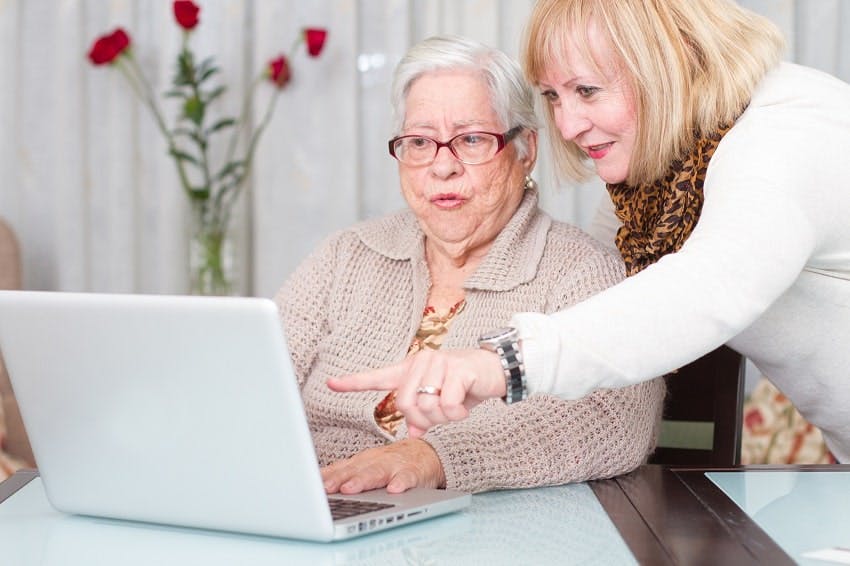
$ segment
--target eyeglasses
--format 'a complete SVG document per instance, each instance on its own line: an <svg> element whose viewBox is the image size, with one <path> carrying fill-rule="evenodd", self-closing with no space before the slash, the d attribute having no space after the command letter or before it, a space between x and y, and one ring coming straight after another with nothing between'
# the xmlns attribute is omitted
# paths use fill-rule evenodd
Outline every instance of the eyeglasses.
<svg viewBox="0 0 850 566"><path fill-rule="evenodd" d="M407 135L394 138L389 141L389 154L405 165L422 166L432 164L441 147L447 147L456 158L463 163L470 165L482 164L491 160L514 138L522 131L523 126L517 126L502 134L489 132L473 131L459 134L446 142L441 142L425 136L417 135Z"/></svg>

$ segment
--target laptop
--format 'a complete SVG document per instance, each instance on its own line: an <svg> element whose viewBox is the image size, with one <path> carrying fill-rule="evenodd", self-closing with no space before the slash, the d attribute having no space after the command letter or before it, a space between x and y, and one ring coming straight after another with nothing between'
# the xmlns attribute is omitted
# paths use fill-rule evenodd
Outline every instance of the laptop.
<svg viewBox="0 0 850 566"><path fill-rule="evenodd" d="M0 345L49 501L56 509L68 513L317 541L339 540L404 525L458 510L470 504L471 495L447 490L414 489L399 495L378 490L356 495L328 496L323 489L318 463L276 306L269 299L253 298L7 291L0 291Z"/></svg>

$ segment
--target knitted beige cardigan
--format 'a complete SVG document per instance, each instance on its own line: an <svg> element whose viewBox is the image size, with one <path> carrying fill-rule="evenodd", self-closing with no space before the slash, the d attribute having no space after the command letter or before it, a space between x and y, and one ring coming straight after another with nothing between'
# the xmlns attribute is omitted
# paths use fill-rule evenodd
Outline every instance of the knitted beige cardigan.
<svg viewBox="0 0 850 566"><path fill-rule="evenodd" d="M429 291L429 273L424 254L424 236L410 210L363 223L332 236L301 264L276 295L320 463L324 465L394 440L375 423L374 409L387 392L334 393L326 387L327 377L386 365L403 359L419 326ZM423 438L435 448L444 468L447 487L470 491L549 485L613 476L634 469L654 449L664 392L662 380L615 390L600 390L579 401L568 401L543 394L510 406L494 399L475 408L467 420L431 429ZM528 190L521 204L474 274L465 283L466 308L453 322L441 348L477 347L477 337L487 330L506 325L515 311L553 312L576 303L623 279L623 261L577 228L554 221L538 209L536 192ZM406 437L406 427L402 423L396 437Z"/></svg>

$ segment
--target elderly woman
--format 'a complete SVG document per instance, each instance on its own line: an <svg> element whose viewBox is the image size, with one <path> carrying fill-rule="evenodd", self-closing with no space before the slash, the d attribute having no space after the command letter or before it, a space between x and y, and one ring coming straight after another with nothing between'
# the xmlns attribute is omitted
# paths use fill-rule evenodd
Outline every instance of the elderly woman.
<svg viewBox="0 0 850 566"><path fill-rule="evenodd" d="M845 171L850 138L850 86L819 71L781 62L782 38L772 23L726 0L541 0L530 18L526 48L526 73L545 99L554 146L565 174L579 177L590 161L611 195L610 217L629 278L578 306L550 315L522 313L512 319L525 363L528 392L555 392L566 398L577 398L596 388L630 385L679 367L725 343L750 358L822 433L837 460L850 463L850 201ZM478 400L505 395L506 381L495 353L469 350L328 383L341 390L399 386L398 401L417 432L433 424L462 418ZM442 387L441 399L415 395L416 387ZM522 393L522 379L511 376L506 380ZM401 376L409 370L417 379L402 383Z"/></svg>
<svg viewBox="0 0 850 566"><path fill-rule="evenodd" d="M299 267L276 296L297 373L327 491L350 493L386 486L393 493L417 486L450 488L471 491L565 483L621 474L639 465L654 447L664 387L660 380L616 391L600 391L576 403L541 394L511 408L495 400L475 408L466 422L436 427L418 440L410 438L392 392L337 394L325 386L329 377L398 361L415 352L425 355L440 347L469 348L486 329L506 323L517 309L552 313L587 298L622 279L622 261L577 228L555 222L538 209L538 196L530 176L537 155L534 98L516 63L497 50L457 37L433 37L412 48L396 69L392 94L398 135L389 142L389 152L397 159L401 189L410 209L355 226L331 237ZM422 397L440 393L425 388Z"/></svg>

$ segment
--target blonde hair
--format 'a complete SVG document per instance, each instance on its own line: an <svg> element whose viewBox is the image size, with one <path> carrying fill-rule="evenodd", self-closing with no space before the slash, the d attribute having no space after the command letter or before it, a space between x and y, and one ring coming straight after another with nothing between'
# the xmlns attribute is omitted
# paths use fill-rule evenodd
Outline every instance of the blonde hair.
<svg viewBox="0 0 850 566"><path fill-rule="evenodd" d="M630 185L651 182L663 176L672 162L693 146L697 137L713 132L722 124L731 124L746 107L758 82L780 61L784 43L778 28L768 20L727 0L540 0L534 8L526 29L524 43L524 70L530 82L538 86L548 67L563 65L566 50L576 47L586 61L597 68L614 64L631 90L637 119L635 144L626 181ZM585 179L590 171L585 153L573 143L562 139L555 125L551 107L546 104L546 119L558 171L561 175L574 180ZM618 59L612 62L594 61L588 41L590 26L595 26Z"/></svg>

